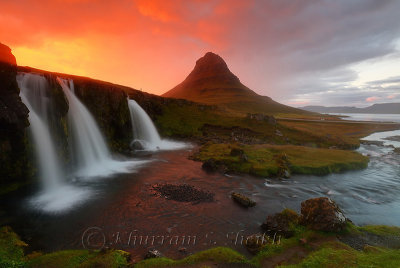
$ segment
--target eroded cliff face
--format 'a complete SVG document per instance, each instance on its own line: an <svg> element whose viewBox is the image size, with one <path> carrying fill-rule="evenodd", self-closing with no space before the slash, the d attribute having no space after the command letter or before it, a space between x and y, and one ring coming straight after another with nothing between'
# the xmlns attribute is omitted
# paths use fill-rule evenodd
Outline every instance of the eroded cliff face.
<svg viewBox="0 0 400 268"><path fill-rule="evenodd" d="M74 78L75 90L76 95L85 105L94 117L102 132L106 139L108 145L112 151L121 153L129 151L129 145L132 139L132 128L130 118L130 114L127 101L127 93L119 86L90 79L84 78Z"/></svg>
<svg viewBox="0 0 400 268"><path fill-rule="evenodd" d="M68 103L61 88L56 79L58 77L66 79L72 79L74 83L75 94L78 98L86 107L93 116L106 140L107 144L113 152L122 153L129 151L129 146L132 139L132 129L130 119L130 115L127 100L129 88L84 77L49 72L28 67L18 67L20 72L36 73L45 76L49 83L52 96L52 101L57 110L57 114L52 116L56 119L53 127L56 129L58 138L57 145L61 151L62 158L68 163L68 156L64 152L68 152L68 139L69 131L67 121L68 107Z"/></svg>
<svg viewBox="0 0 400 268"><path fill-rule="evenodd" d="M16 80L17 70L15 57L11 54L11 49L0 43L0 161L1 165L0 172L0 183L7 182L12 182L25 179L31 176L32 172L32 167L28 156L27 127L29 126L28 117L29 111L25 105L23 104L19 95L19 88Z"/></svg>

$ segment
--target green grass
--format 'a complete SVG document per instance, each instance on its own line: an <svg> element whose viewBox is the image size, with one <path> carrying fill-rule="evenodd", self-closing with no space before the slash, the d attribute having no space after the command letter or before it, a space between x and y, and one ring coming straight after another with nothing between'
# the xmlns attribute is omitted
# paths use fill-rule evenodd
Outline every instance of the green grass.
<svg viewBox="0 0 400 268"><path fill-rule="evenodd" d="M180 260L174 260L166 258L155 258L142 261L135 265L135 268L140 268L161 267L172 266L185 265L196 264L201 263L205 261L211 261L215 263L244 263L249 262L244 256L237 252L229 248L223 247L217 247L202 251L197 253Z"/></svg>
<svg viewBox="0 0 400 268"><path fill-rule="evenodd" d="M103 253L98 251L80 250L62 250L64 251L59 251L42 255L37 257L35 257L28 262L29 267L39 268L42 267L67 268L79 267L83 268L84 267L90 268L91 267L111 267L115 268L122 267L126 267L128 264L126 257L127 257L127 253L122 251L117 250L113 250L107 251Z"/></svg>
<svg viewBox="0 0 400 268"><path fill-rule="evenodd" d="M377 225L366 225L368 226L357 227L358 230L367 232L382 236L395 236L400 237L400 227L393 226Z"/></svg>
<svg viewBox="0 0 400 268"><path fill-rule="evenodd" d="M400 267L400 250L372 247L368 250L358 251L344 245L340 246L341 243L337 242L335 243L327 244L322 248L312 253L301 262L295 265L280 266L280 267L293 268L300 268L305 267L309 268L316 267L363 267L367 268L379 267L386 268Z"/></svg>
<svg viewBox="0 0 400 268"><path fill-rule="evenodd" d="M356 152L344 150L339 150L287 145L269 145L265 144L259 145L214 144L210 143L200 148L199 152L193 158L200 161L205 161L212 158L223 163L231 171L239 173L246 173L258 176L273 176L277 175L281 166L279 159L282 155L286 155L289 162L288 166L291 172L295 174L306 174L325 175L331 173L336 173L354 169L361 169L367 167L368 163L368 158ZM248 157L248 161L241 161L238 156L230 156L232 148L241 148Z"/></svg>
<svg viewBox="0 0 400 268"><path fill-rule="evenodd" d="M28 245L21 240L16 233L14 233L10 227L1 227L0 232L0 267L25 267L26 263L24 257L24 248Z"/></svg>
<svg viewBox="0 0 400 268"><path fill-rule="evenodd" d="M0 228L0 267L14 268L21 267L31 267L35 268L48 267L60 268L85 267L114 267L112 268L125 267L128 265L127 259L129 254L123 251L117 250L110 250L105 252L84 250L69 250L57 251L52 253L44 254L36 252L26 256L24 254L24 248L28 246L28 245L19 239L18 235L8 226Z"/></svg>

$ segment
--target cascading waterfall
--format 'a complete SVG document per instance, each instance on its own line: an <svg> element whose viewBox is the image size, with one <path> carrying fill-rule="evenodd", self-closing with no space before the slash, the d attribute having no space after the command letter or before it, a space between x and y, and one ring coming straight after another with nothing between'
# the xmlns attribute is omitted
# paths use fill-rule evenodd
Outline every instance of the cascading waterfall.
<svg viewBox="0 0 400 268"><path fill-rule="evenodd" d="M28 119L30 123L30 130L35 146L35 150L38 160L40 176L42 179L43 189L46 191L50 191L55 189L63 183L64 175L61 171L61 167L56 152L53 140L50 134L48 119L48 115L51 113L48 94L48 85L47 80L42 76L28 73L26 74L18 74L17 80L20 90L20 94L22 101L30 111Z"/></svg>
<svg viewBox="0 0 400 268"><path fill-rule="evenodd" d="M128 105L130 112L131 120L133 135L132 147L136 149L151 150L169 150L180 149L188 146L187 144L161 139L159 134L151 119L148 115L136 101L128 98Z"/></svg>
<svg viewBox="0 0 400 268"><path fill-rule="evenodd" d="M49 127L49 117L53 111L51 106L51 102L49 96L49 87L46 78L37 74L23 73L17 74L17 82L19 86L21 99L30 111L28 119L31 124L29 128L37 157L39 166L39 174L42 184L42 189L37 195L30 199L30 204L37 209L48 212L56 213L70 208L80 202L86 199L90 196L90 192L84 188L78 188L67 184L66 180L66 176L62 170Z"/></svg>
<svg viewBox="0 0 400 268"><path fill-rule="evenodd" d="M59 78L57 80L61 86L69 104L68 120L72 131L71 136L73 144L72 149L73 150L72 155L80 170L83 171L83 175L89 176L92 175L97 166L106 164L111 158L110 153L98 127L92 116L84 105L80 102L71 89L75 88L71 79L68 86L67 81Z"/></svg>
<svg viewBox="0 0 400 268"><path fill-rule="evenodd" d="M59 78L57 78L58 83L60 84L67 99L69 104L68 119L71 132L72 150L71 154L77 165L77 170L74 174L79 177L87 177L108 176L114 173L132 172L132 166L143 163L143 161L117 161L112 159L111 154L101 133L93 117L88 110L74 94L74 85L73 80L66 80Z"/></svg>

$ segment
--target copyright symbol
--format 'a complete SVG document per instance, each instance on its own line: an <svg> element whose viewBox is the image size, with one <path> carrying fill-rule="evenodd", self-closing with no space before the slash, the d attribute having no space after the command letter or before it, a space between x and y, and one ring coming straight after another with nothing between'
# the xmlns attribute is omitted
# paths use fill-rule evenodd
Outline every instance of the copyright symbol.
<svg viewBox="0 0 400 268"><path fill-rule="evenodd" d="M89 227L83 232L82 239L82 244L85 249L95 249L100 250L105 246L106 240L105 235L102 229L98 227Z"/></svg>

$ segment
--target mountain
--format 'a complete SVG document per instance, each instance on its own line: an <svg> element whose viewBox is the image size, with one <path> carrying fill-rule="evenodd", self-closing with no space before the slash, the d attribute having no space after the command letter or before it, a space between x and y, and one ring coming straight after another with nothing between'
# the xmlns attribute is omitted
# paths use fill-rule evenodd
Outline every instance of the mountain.
<svg viewBox="0 0 400 268"><path fill-rule="evenodd" d="M383 103L379 104L374 104L368 107L362 108L353 107L345 106L332 107L318 106L310 106L300 107L300 109L302 109L313 112L324 113L359 113L382 114L400 114L400 103Z"/></svg>
<svg viewBox="0 0 400 268"><path fill-rule="evenodd" d="M233 74L229 69L225 61L218 55L208 51L203 57L197 60L194 68L184 81L161 96L165 97L183 99L213 105L222 105L229 109L241 112L276 114L277 113L294 113L299 114L310 113L299 109L284 105L274 101L269 97L259 95L241 83L238 77Z"/></svg>

